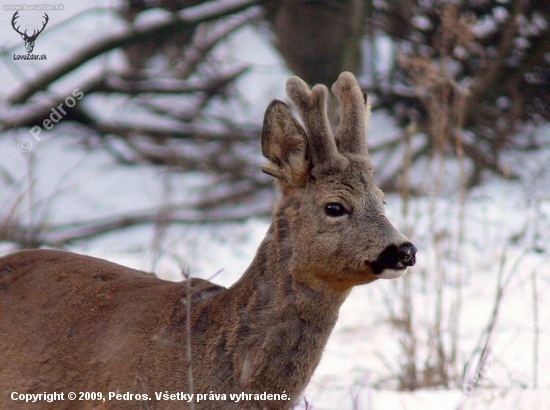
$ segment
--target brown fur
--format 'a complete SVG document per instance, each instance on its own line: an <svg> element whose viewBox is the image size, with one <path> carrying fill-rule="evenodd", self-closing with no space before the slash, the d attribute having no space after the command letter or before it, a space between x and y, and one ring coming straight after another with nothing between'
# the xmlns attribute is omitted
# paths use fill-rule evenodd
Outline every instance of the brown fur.
<svg viewBox="0 0 550 410"><path fill-rule="evenodd" d="M92 392L147 393L153 399L145 403L137 401L78 402L64 401L40 404L40 409L183 409L189 405L183 401L155 401L154 392L189 393L186 356L187 320L190 326L194 393L287 393L290 401L205 401L198 404L196 409L289 409L306 386L321 357L326 342L336 322L339 308L353 286L368 283L386 275L386 270L376 272L381 256L408 241L384 217L381 191L375 186L364 144L365 106L358 85L351 74L344 72L337 83L337 95L346 111L342 124L350 129L339 132L347 151L338 152L326 118L326 87L318 86L312 90L296 77L288 81L287 92L305 121L305 131L283 102L273 102L267 110L262 135L262 152L269 162L263 169L277 178L282 195L274 211L273 222L251 265L238 282L226 289L200 279L191 279L189 296L187 282L176 283L164 281L155 276L91 257L51 250L22 251L0 259L0 401L4 409L21 408L8 397L12 393ZM337 202L344 206L348 213L337 217L327 215L325 205ZM188 299L191 303L191 317L186 315ZM405 267L398 267L398 274L404 273Z"/></svg>

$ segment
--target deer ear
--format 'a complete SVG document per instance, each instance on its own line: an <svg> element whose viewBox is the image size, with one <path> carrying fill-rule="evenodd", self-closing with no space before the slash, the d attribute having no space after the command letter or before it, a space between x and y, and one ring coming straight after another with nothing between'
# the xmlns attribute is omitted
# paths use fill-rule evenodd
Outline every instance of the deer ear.
<svg viewBox="0 0 550 410"><path fill-rule="evenodd" d="M270 161L261 169L266 173L295 186L303 185L310 169L307 140L305 131L293 115L287 105L281 101L277 100L273 100L266 110L262 132L262 155Z"/></svg>

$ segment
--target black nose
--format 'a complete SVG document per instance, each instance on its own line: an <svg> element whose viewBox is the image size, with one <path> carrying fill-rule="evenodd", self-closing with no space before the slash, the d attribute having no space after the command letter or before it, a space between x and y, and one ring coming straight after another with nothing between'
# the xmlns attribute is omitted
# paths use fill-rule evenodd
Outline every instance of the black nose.
<svg viewBox="0 0 550 410"><path fill-rule="evenodd" d="M416 261L416 257L415 257L417 250L415 246L411 243L405 243L400 246L398 250L398 256L399 262L406 266L413 266Z"/></svg>

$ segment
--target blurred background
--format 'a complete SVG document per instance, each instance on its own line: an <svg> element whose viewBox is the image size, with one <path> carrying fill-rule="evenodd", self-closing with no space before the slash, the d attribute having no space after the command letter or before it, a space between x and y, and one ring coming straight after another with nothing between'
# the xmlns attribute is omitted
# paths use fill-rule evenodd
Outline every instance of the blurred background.
<svg viewBox="0 0 550 410"><path fill-rule="evenodd" d="M224 0L137 0L41 3L39 9L3 0L0 15L0 255L23 248L54 247L89 254L148 271L171 280L182 280L181 268L229 287L245 271L266 231L277 195L272 178L261 173L260 135L264 110L274 97L283 100L286 77L296 74L312 85L320 82L330 87L343 70L354 72L374 105L367 139L379 186L386 192L388 217L419 246L418 264L406 278L355 289L342 309L340 319L316 373L297 408L320 409L432 408L504 408L547 409L550 402L550 303L550 268L545 264L550 253L550 8L547 2L531 0L467 1L396 0L280 1ZM338 124L338 106L329 103L331 122ZM35 32L34 49L28 53Z"/></svg>

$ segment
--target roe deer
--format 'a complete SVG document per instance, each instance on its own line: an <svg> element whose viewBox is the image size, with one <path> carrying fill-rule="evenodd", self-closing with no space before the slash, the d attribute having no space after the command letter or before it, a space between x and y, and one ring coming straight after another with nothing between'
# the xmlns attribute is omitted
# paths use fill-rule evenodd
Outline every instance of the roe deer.
<svg viewBox="0 0 550 410"><path fill-rule="evenodd" d="M274 210L272 223L249 268L239 280L227 289L198 278L176 283L95 258L53 250L27 250L0 258L0 402L3 409L20 408L21 394L64 393L64 400L39 402L39 409L179 409L192 407L182 396L157 398L156 394L190 393L188 352L190 347L194 399L204 395L195 409L290 409L308 383L336 321L339 309L353 287L383 278L397 278L415 263L416 248L385 218L382 192L375 184L366 147L365 130L370 108L353 74L342 73L332 88L342 108L340 126L333 137L327 118L327 87L318 84L311 89L296 76L287 80L287 93L303 120L303 128L285 103L274 100L266 110L262 134L262 152L268 161L262 170L276 178L281 196ZM101 392L105 400L69 401L68 392ZM262 393L286 395L287 400L272 400L252 395ZM251 394L237 403L228 395L243 393ZM109 392L127 396L110 397ZM208 393L226 394L215 398Z"/></svg>

